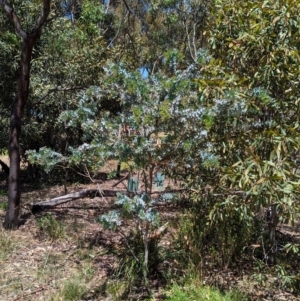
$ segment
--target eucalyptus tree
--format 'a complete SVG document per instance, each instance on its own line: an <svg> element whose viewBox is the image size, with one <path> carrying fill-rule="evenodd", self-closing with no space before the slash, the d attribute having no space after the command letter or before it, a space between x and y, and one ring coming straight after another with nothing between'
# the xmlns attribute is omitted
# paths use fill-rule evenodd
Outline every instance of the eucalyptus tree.
<svg viewBox="0 0 300 301"><path fill-rule="evenodd" d="M275 262L275 229L278 221L293 221L299 214L299 183L298 160L299 140L298 136L299 126L299 38L299 20L300 6L298 1L253 1L239 2L231 0L229 1L215 1L215 8L210 19L209 42L210 51L217 65L222 67L224 76L231 75L236 78L232 83L232 91L214 100L223 108L217 118L212 118L210 134L213 149L218 158L219 165L214 172L213 182L208 182L211 205L209 218L223 225L217 229L230 229L230 225L224 228L224 222L235 220L239 223L248 223L250 230L256 212L261 208L270 206L272 214L268 224L270 229L270 247L266 256L270 262ZM214 83L201 77L199 81L201 91L205 94L209 94ZM207 186L198 184L196 176L192 181L203 193L207 193ZM228 246L232 243L228 240Z"/></svg>
<svg viewBox="0 0 300 301"><path fill-rule="evenodd" d="M164 72L172 76L177 69L184 68L193 60L189 55L190 51L186 49L185 42L187 38L185 20L198 36L193 36L193 51L200 47L206 23L200 18L199 25L196 17L193 24L189 16L199 11L196 4L202 4L204 17L208 9L202 1L189 1L189 5L180 1L167 2L163 1L158 2L108 1L102 4L97 1L85 1L77 3L80 8L75 18L57 18L46 28L47 32L40 41L38 50L40 54L33 62L33 74L32 83L33 91L28 108L28 120L34 121L27 123L26 131L23 131L24 137L24 152L29 148L35 148L31 142L32 132L40 147L47 146L56 151L66 154L68 145L76 147L82 143L81 137L82 133L79 128L68 128L61 123L55 123L55 118L64 110L74 109L77 105L77 101L84 90L97 86L105 90L106 81L103 67L106 61L120 63L130 72L144 67L150 72ZM97 99L97 110L108 110L114 114L120 112L122 106L121 101L123 92L119 89L106 89L106 94ZM180 30L175 35L174 30L178 27L173 19L176 14L181 12ZM178 46L179 35L182 37ZM31 113L36 110L36 114Z"/></svg>
<svg viewBox="0 0 300 301"><path fill-rule="evenodd" d="M19 17L23 17L18 13L18 10L14 8L6 1L0 1L0 5L3 13L5 13L12 23L21 40L21 56L19 66L18 88L14 102L12 106L12 111L10 119L9 148L8 146L10 161L9 185L8 200L8 208L4 223L4 228L12 228L17 226L20 208L20 152L19 139L21 131L22 117L23 111L28 99L30 78L30 71L33 49L41 35L42 29L46 22L50 12L51 0L44 0L39 8L41 12L36 20L33 24L29 24L26 19L22 21Z"/></svg>
<svg viewBox="0 0 300 301"><path fill-rule="evenodd" d="M160 180L158 174L167 173L175 169L199 163L211 165L209 161L215 159L206 155L209 151L209 144L207 140L207 130L206 117L213 113L211 108L204 107L202 101L198 99L198 85L194 82L194 78L200 76L198 65L191 65L183 70L176 70L176 60L172 60L170 67L168 62L164 63L176 72L173 76L165 75L164 72L144 78L138 71L131 72L126 69L126 65L108 63L105 67L105 72L100 86L91 88L78 94L79 101L76 108L63 111L58 118L58 123L65 123L68 128L81 128L83 142L80 146L70 145L69 152L65 155L45 147L38 152L34 151L27 152L30 161L40 164L48 171L57 165L63 165L71 167L83 166L90 179L101 167L106 160L117 159L127 164L130 171L129 181L139 180L143 184L139 187L144 193L143 197L137 196L131 199L124 196L118 196L117 204L122 205L122 209L114 211L100 219L109 229L120 231L136 262L141 267L144 284L148 288L149 283L148 276L151 234L158 230L159 223L158 214L153 207L157 200L152 200L151 196L155 187ZM141 235L144 247L144 258L140 257L130 245L130 241L122 231L121 227L123 218L132 218L137 226L137 232ZM116 93L120 95L123 110L116 116L104 111L97 115L96 107L102 97L106 97L107 93ZM197 160L191 151L193 141L197 141ZM161 196L162 201L172 199L172 195L167 191ZM122 127L124 123L130 130L126 135L122 135ZM137 189L127 188L137 194ZM204 57L202 63L207 62Z"/></svg>

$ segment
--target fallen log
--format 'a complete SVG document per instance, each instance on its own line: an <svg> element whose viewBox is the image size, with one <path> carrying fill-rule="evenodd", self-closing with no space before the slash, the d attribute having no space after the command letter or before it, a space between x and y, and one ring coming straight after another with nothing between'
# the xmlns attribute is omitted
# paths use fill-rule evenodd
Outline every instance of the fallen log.
<svg viewBox="0 0 300 301"><path fill-rule="evenodd" d="M65 195L51 199L49 199L36 203L30 203L30 209L33 214L34 214L41 211L46 209L50 209L58 205L72 201L80 198L91 197L89 198L98 197L103 197L101 196L108 197L112 197L117 196L117 193L128 194L128 192L126 191L112 190L106 190L90 189L88 190L84 190L77 192Z"/></svg>
<svg viewBox="0 0 300 301"><path fill-rule="evenodd" d="M107 190L91 189L83 190L73 193L54 198L45 200L37 203L29 203L29 207L32 213L35 214L44 210L54 208L54 207L74 200L87 197L93 198L94 197L116 197L118 193L128 195L132 195L132 193L125 190ZM172 193L184 191L184 189L178 189L180 190L160 191L156 191L151 194L157 194ZM144 192L140 191L136 194L140 195ZM163 204L167 204L168 202L164 200ZM153 205L159 205L159 202Z"/></svg>

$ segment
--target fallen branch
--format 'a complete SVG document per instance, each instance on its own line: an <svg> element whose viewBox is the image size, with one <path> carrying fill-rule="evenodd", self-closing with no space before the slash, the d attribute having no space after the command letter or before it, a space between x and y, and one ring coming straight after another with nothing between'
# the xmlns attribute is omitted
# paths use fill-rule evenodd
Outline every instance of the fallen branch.
<svg viewBox="0 0 300 301"><path fill-rule="evenodd" d="M50 209L58 205L72 201L80 198L91 197L89 198L98 197L103 197L101 196L108 197L113 197L117 195L117 193L128 194L130 194L126 191L112 190L106 190L90 189L88 190L84 190L77 192L65 195L51 199L49 199L36 203L30 203L30 208L33 214L34 214L41 211L46 209Z"/></svg>
<svg viewBox="0 0 300 301"><path fill-rule="evenodd" d="M125 190L106 190L94 189L90 189L88 190L84 190L77 192L65 195L51 199L47 199L43 201L36 203L30 203L29 206L32 213L34 214L44 210L53 208L59 205L75 200L82 198L89 197L91 198L96 197L116 197L119 192L121 194L132 195L132 193ZM160 191L156 191L151 194L158 194L171 193L180 192L184 191L184 189L180 189L178 190ZM140 191L136 193L139 195L144 193Z"/></svg>

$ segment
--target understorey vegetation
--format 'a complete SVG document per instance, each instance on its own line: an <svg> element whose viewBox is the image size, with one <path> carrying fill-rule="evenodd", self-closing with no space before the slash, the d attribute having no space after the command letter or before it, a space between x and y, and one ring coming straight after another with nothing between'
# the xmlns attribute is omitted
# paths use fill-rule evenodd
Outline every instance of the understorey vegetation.
<svg viewBox="0 0 300 301"><path fill-rule="evenodd" d="M5 293L4 300L33 300L35 294L42 300L204 300L296 300L300 293L299 263L300 243L298 231L300 191L299 162L299 77L299 57L300 5L298 0L258 1L215 0L79 1L0 1L0 150L1 154L0 215L4 228L0 234L0 263L8 269L20 258L20 250L27 250L29 239L43 258L32 257L32 269L20 272L33 279L36 284L23 283L16 291L13 273L0 278ZM55 272L55 267L69 260L74 261L71 268Z"/></svg>

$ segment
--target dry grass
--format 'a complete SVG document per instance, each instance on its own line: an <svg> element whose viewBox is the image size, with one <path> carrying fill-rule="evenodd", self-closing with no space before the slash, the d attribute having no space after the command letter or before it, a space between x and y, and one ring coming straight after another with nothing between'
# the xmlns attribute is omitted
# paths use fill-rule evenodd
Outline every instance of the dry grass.
<svg viewBox="0 0 300 301"><path fill-rule="evenodd" d="M72 293L78 296L73 300L81 300L82 295L91 300L107 300L102 295L101 285L105 282L110 271L114 264L115 256L107 252L113 248L117 248L120 238L104 231L101 226L95 219L109 209L112 201L111 199L98 198L77 200L50 211L35 216L30 213L26 204L30 202L49 198L63 194L63 187L58 186L46 189L24 193L21 220L25 223L16 231L0 231L0 301L27 300L41 300L45 301L72 300ZM64 234L53 239L47 232L40 228L40 222L47 214L60 223ZM69 191L87 188L97 188L89 186L69 187ZM4 221L5 211L0 209L0 224ZM0 202L6 200L7 196L0 196Z"/></svg>
<svg viewBox="0 0 300 301"><path fill-rule="evenodd" d="M117 263L117 255L120 250L120 235L105 231L96 219L101 215L112 209L113 198L100 197L81 199L58 206L54 209L34 215L29 210L28 204L55 197L64 194L64 186L52 186L54 187L35 190L26 187L27 191L22 193L21 221L24 223L15 231L8 231L0 230L0 301L31 301L104 300L116 300L114 289L107 287L107 280ZM118 180L112 179L106 181L102 184L93 184L87 185L79 184L67 188L69 193L83 189L111 189ZM5 191L6 186L0 185L0 203L8 202ZM48 221L54 221L50 227L58 227L54 235L49 232L46 225ZM117 162L112 162L104 168L106 173L116 167ZM5 210L0 208L0 224L4 222ZM113 189L124 190L124 182Z"/></svg>
<svg viewBox="0 0 300 301"><path fill-rule="evenodd" d="M43 301L82 300L116 300L114 288L105 287L109 276L116 264L116 255L119 251L121 238L116 234L106 232L95 219L110 210L114 199L108 198L81 199L59 206L52 210L35 215L30 214L28 204L59 196L65 193L63 186L56 186L39 189L33 189L25 183L23 187L22 197L21 220L24 224L14 231L8 231L0 230L0 301L28 300ZM102 184L85 185L79 184L68 188L69 193L83 189L110 189L118 180L109 180ZM7 181L5 175L0 170L0 204L7 204ZM113 160L103 167L102 172L108 174L116 170L118 162ZM0 206L0 224L4 222L5 212L5 206ZM9 164L8 156L0 156L1 160ZM114 189L124 189L125 182L120 184ZM129 169L123 163L121 169Z"/></svg>
<svg viewBox="0 0 300 301"><path fill-rule="evenodd" d="M7 232L1 231L0 236L0 251L1 255L0 260L0 301L25 300L51 300L59 296L64 300L61 294L65 285L71 280L78 280L86 291L93 289L95 285L100 285L106 275L98 272L93 273L93 259L100 256L102 247L90 247L89 243L90 235L101 231L100 225L92 222L88 230L86 228L87 221L84 225L77 219L72 223L71 216L66 217L64 221L67 235L61 239L53 241L39 229L36 219L32 216L27 220L25 224L15 231ZM1 220L3 215L1 211Z"/></svg>

